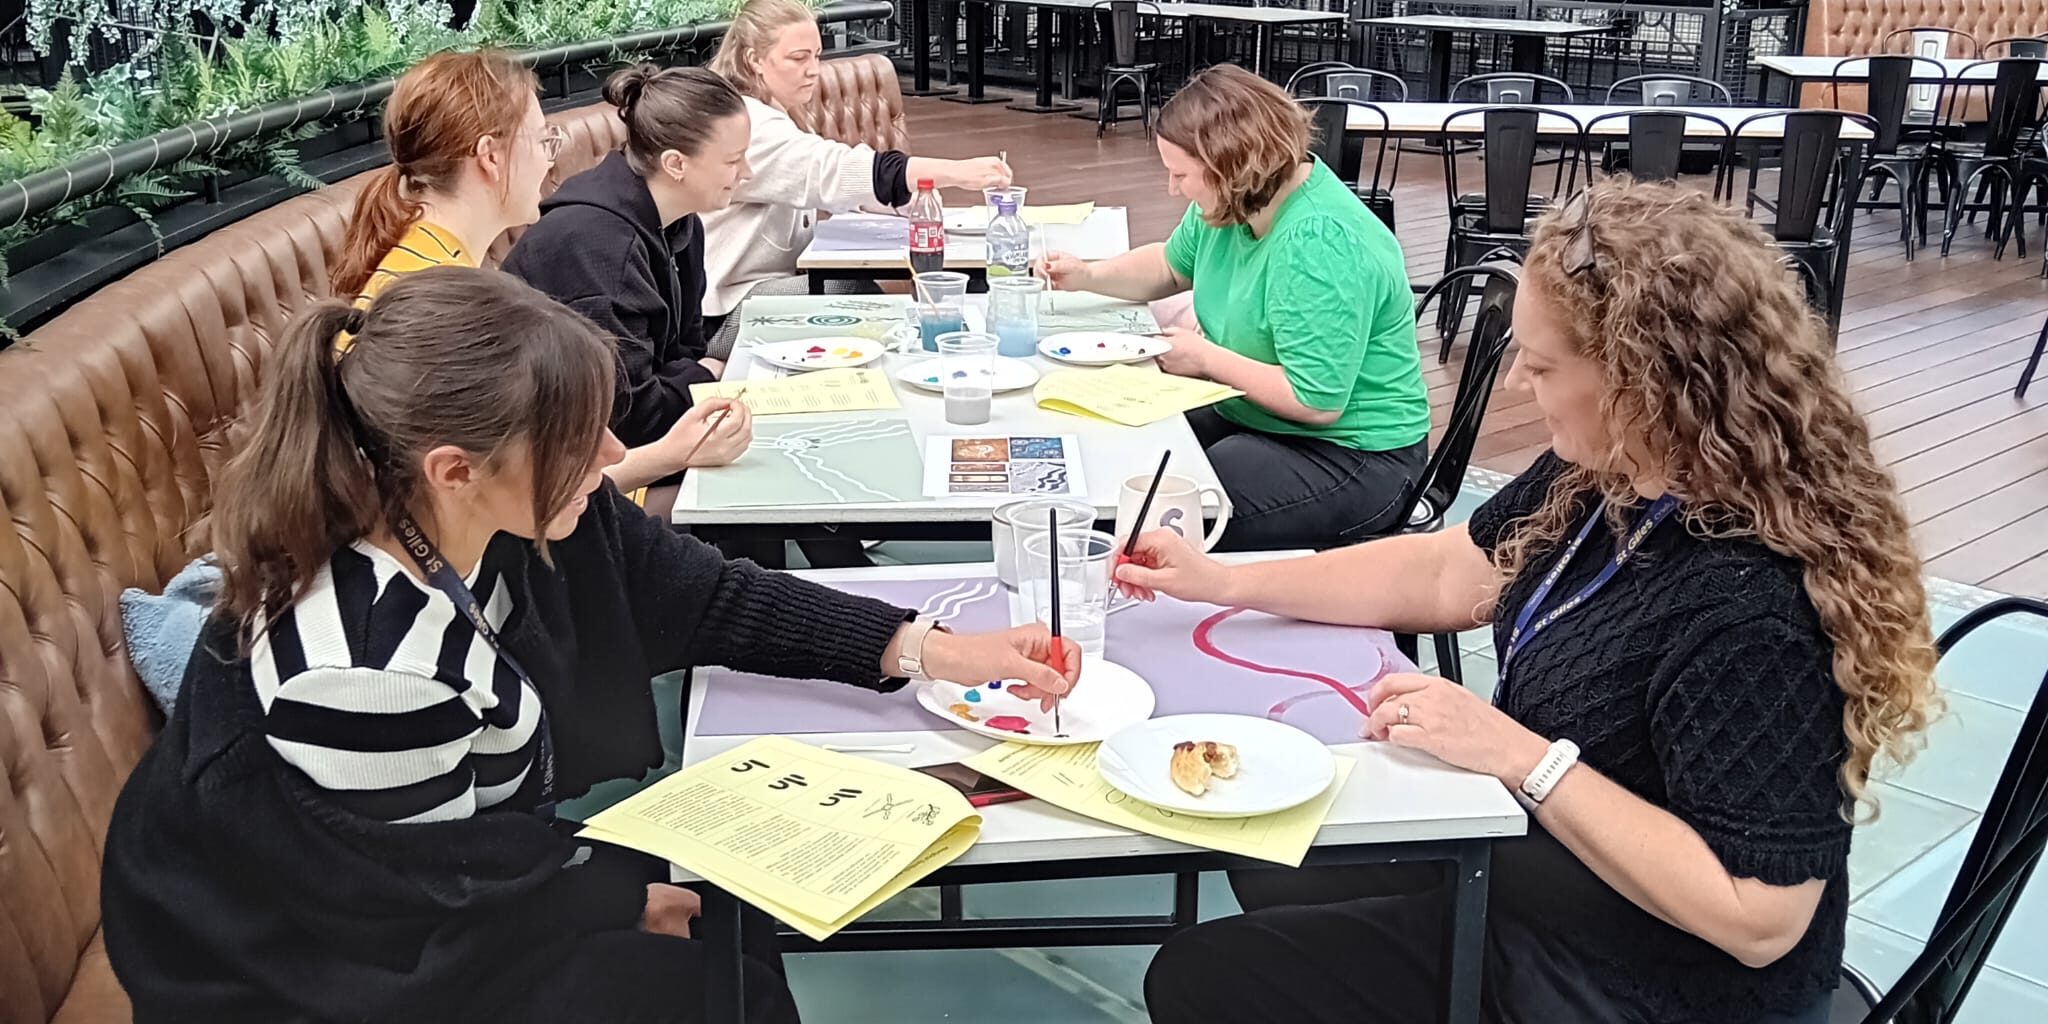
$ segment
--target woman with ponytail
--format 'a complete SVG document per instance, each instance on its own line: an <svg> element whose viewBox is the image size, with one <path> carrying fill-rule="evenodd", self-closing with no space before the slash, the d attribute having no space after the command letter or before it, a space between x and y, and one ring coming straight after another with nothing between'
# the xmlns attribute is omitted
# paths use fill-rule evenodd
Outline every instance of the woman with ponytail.
<svg viewBox="0 0 2048 1024"><path fill-rule="evenodd" d="M1040 626L974 636L949 634L909 611L733 561L641 514L600 473L623 449L607 430L615 366L609 343L582 318L503 274L436 267L398 279L362 310L334 300L304 313L288 329L266 374L250 437L220 481L214 530L226 579L168 725L122 790L106 837L102 900L108 954L140 1020L596 1021L653 1024L700 1021L707 954L689 935L697 896L665 882L667 866L603 844L579 843L553 820L553 803L610 778L637 778L663 760L649 678L700 663L893 691L909 665L953 679L1021 678L1048 700L1078 678L1078 653L1046 668L1052 639ZM754 920L746 964L748 1021L795 1021L765 918Z"/></svg>
<svg viewBox="0 0 2048 1024"><path fill-rule="evenodd" d="M690 386L719 379L724 363L708 357L701 308L706 287L704 230L699 214L724 207L748 175L749 117L740 95L723 77L702 68L664 68L646 63L612 74L603 91L626 126L626 145L592 169L569 179L543 203L540 221L523 235L504 264L506 270L589 318L616 341L621 367L611 427L627 445L645 444L667 432L691 407Z"/></svg>

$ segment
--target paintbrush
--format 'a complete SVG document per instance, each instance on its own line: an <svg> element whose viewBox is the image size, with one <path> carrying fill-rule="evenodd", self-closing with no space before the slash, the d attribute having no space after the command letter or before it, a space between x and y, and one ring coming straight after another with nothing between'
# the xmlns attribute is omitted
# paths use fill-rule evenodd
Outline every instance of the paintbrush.
<svg viewBox="0 0 2048 1024"><path fill-rule="evenodd" d="M1055 671L1064 672L1064 655L1061 637L1060 588L1060 562L1057 533L1057 511L1048 509L1048 533L1051 565L1050 586L1050 619L1051 647ZM1064 736L1061 720L1061 696L1056 694L1053 699L1053 711L1055 719L1055 736Z"/></svg>
<svg viewBox="0 0 2048 1024"><path fill-rule="evenodd" d="M712 420L708 423L704 432L684 456L681 465L686 468L690 466L695 457L712 435L725 421L731 412L731 406L720 410ZM734 403L740 403L748 387L743 383L731 398Z"/></svg>
<svg viewBox="0 0 2048 1024"><path fill-rule="evenodd" d="M1138 510L1133 526L1122 553L1123 560L1128 560L1135 555L1136 542L1146 523L1153 503L1164 476L1171 454L1170 449L1163 453L1155 474Z"/></svg>

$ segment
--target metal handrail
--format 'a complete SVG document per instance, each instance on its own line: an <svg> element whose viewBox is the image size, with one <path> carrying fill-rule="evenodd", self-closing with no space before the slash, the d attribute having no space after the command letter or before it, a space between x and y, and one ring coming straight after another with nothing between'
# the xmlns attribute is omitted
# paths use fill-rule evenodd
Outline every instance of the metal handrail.
<svg viewBox="0 0 2048 1024"><path fill-rule="evenodd" d="M247 111L181 125L141 139L95 150L62 165L0 184L0 229L8 228L125 179L217 151L235 143L374 106L389 96L396 79L387 80L335 87ZM565 67L613 53L672 49L723 36L731 23L720 21L520 52L515 55L524 65L539 70ZM883 20L893 14L893 5L883 0L856 0L829 4L817 13L821 23Z"/></svg>

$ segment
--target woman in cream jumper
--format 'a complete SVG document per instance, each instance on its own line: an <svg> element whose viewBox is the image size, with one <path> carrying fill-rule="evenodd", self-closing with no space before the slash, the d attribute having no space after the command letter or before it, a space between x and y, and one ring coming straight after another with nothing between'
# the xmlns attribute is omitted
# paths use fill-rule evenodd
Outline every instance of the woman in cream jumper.
<svg viewBox="0 0 2048 1024"><path fill-rule="evenodd" d="M818 88L821 39L813 10L799 0L748 0L737 12L711 66L743 93L753 126L747 159L754 176L739 186L728 208L705 214L707 287L703 307L712 358L725 358L736 334L737 322L728 317L749 294L804 294L795 261L810 241L817 212L895 208L909 203L915 182L930 178L938 187L979 188L1009 185L1011 169L996 156L961 161L926 158L832 141L809 130Z"/></svg>

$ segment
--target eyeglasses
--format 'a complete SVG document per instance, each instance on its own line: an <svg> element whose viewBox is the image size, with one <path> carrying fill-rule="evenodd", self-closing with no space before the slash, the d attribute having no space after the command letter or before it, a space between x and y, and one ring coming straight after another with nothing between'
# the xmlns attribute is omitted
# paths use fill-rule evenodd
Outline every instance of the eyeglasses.
<svg viewBox="0 0 2048 1024"><path fill-rule="evenodd" d="M568 138L566 131L557 125L549 124L544 127L538 139L540 150L550 164L555 162Z"/></svg>

